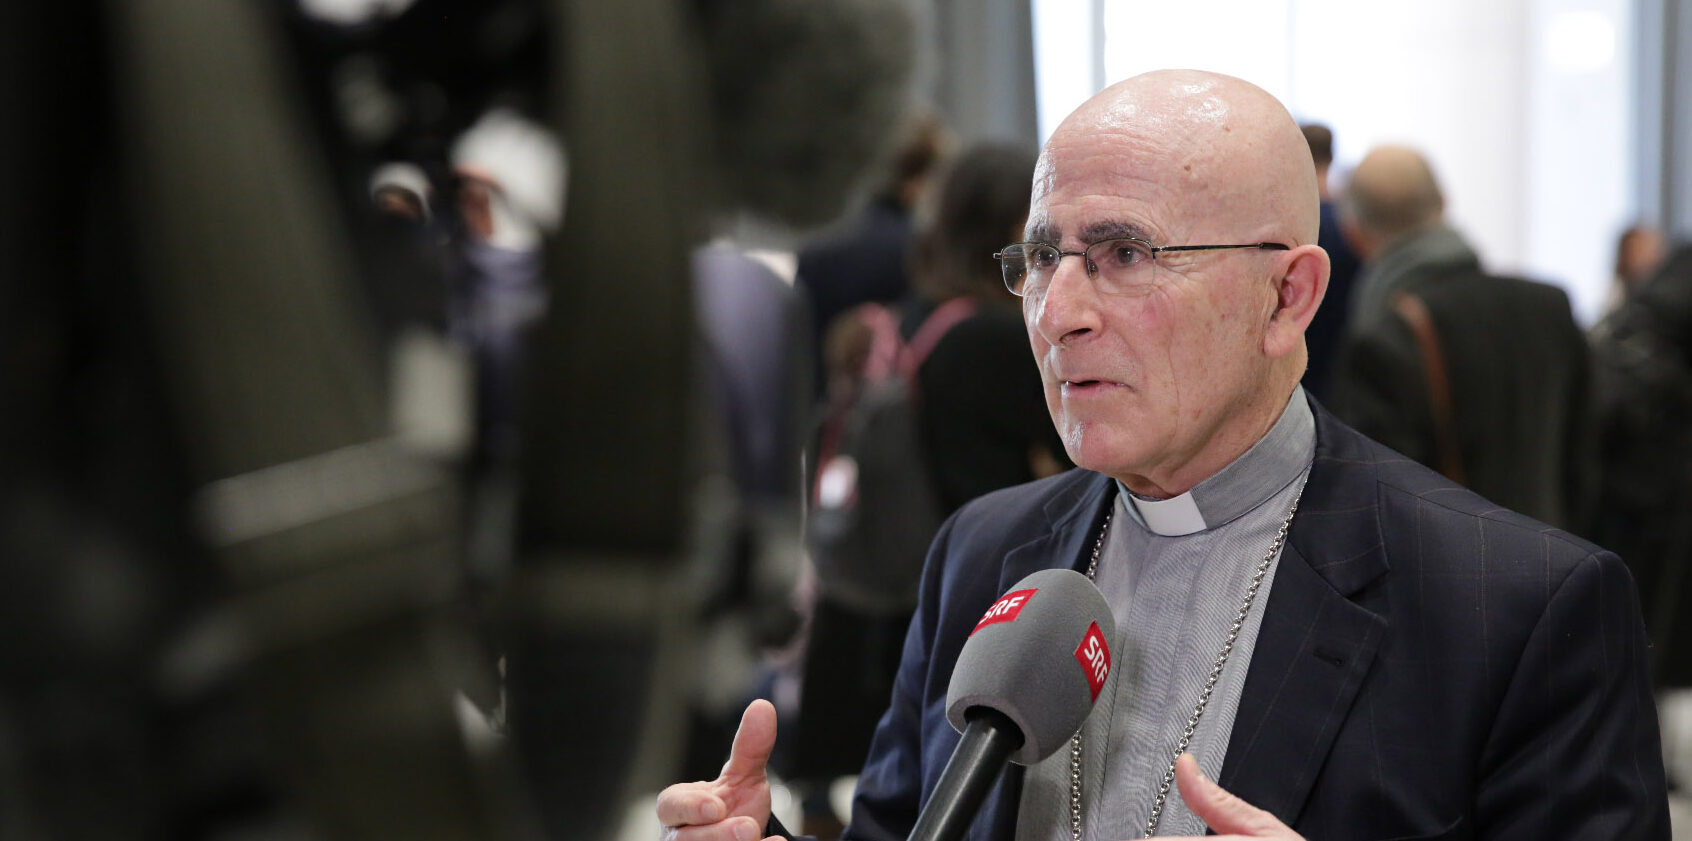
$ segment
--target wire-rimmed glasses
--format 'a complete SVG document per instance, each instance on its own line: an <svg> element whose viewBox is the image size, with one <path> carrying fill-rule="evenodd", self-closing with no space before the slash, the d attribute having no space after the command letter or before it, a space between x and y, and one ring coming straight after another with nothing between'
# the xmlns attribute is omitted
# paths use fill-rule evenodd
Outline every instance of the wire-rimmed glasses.
<svg viewBox="0 0 1692 841"><path fill-rule="evenodd" d="M1025 242L1009 244L993 255L1001 264L1006 289L1018 296L1042 296L1063 256L1081 256L1088 274L1102 291L1111 294L1131 295L1145 292L1152 287L1152 268L1158 253L1234 249L1289 250L1290 246L1282 243L1262 242L1250 244L1154 246L1140 238L1107 238L1087 245L1083 251L1062 251L1054 244L1042 242Z"/></svg>

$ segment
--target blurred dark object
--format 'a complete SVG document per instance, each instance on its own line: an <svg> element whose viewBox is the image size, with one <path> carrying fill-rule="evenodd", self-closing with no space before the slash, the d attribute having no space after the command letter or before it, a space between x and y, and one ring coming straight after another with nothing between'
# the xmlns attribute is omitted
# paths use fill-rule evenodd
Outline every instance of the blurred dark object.
<svg viewBox="0 0 1692 841"><path fill-rule="evenodd" d="M860 185L867 164L892 151L893 130L911 110L909 87L918 39L910 2L903 0L832 0L796 3L788 0L695 1L707 62L716 178L722 206L741 208L791 225L810 226L833 220Z"/></svg>
<svg viewBox="0 0 1692 841"><path fill-rule="evenodd" d="M293 4L72 2L3 5L6 190L0 201L0 341L9 351L0 381L8 425L0 442L0 628L0 836L11 838L505 838L534 836L537 807L555 838L602 838L619 818L637 766L668 774L666 734L692 613L674 609L703 444L687 261L711 211L754 204L772 215L840 207L848 180L877 150L848 138L885 134L903 71L879 64L867 86L850 56L873 60L902 39L879 37L897 3L808 4L837 41L825 64L860 87L857 112L817 98L845 146L810 145L760 188L726 176L702 139L727 129L708 109L722 72L793 73L806 55L766 51L767 64L744 65L732 11L713 18L708 39L687 0L465 2L418 0L401 14L342 26L303 16ZM510 669L511 754L454 700L486 656L466 622L464 488L449 464L393 435L384 355L396 334L443 325L428 235L402 216L373 214L367 176L378 161L413 160L442 184L449 140L493 103L517 106L569 128L579 223L549 245L545 275L556 305L535 329L524 386L525 470L506 488L520 500L502 625ZM756 98L739 130L777 136L814 116ZM453 203L423 196L424 217Z"/></svg>
<svg viewBox="0 0 1692 841"><path fill-rule="evenodd" d="M3 199L7 369L3 551L9 639L0 704L7 837L76 838L325 837L511 837L519 810L500 804L499 787L470 757L449 701L455 629L441 620L452 591L453 490L442 473L387 441L379 378L340 216L284 66L280 21L254 6L211 3L67 5L6 7L7 164L18 176Z"/></svg>
<svg viewBox="0 0 1692 841"><path fill-rule="evenodd" d="M4 406L0 453L0 815L0 837L87 839L196 837L218 821L217 811L264 805L267 797L248 730L221 738L217 729L240 715L226 693L208 693L185 705L159 691L156 672L163 650L220 592L209 558L198 548L183 514L190 483L155 352L155 337L128 255L134 243L122 222L126 205L110 140L117 133L104 33L93 3L6 4L0 10L0 101L8 117L0 127L6 189L0 201L0 406Z"/></svg>
<svg viewBox="0 0 1692 841"><path fill-rule="evenodd" d="M688 283L691 250L705 238L710 216L745 211L797 225L834 217L906 107L911 26L903 1L680 3L634 0L625 3L559 2L553 6L559 85L552 100L564 128L572 171L564 229L546 252L550 307L529 338L523 408L514 592L511 723L549 830L561 837L596 837L584 813L672 781L683 737L697 580L674 574L690 532L725 533L719 524L699 524L691 502L707 490L706 455L722 448L694 418L709 404L697 390L697 335ZM595 641L593 673L560 666L581 660L581 640ZM716 144L677 141L707 136Z"/></svg>
<svg viewBox="0 0 1692 841"><path fill-rule="evenodd" d="M1600 460L1603 470L1596 539L1628 562L1639 585L1651 641L1654 676L1660 689L1692 686L1692 565L1692 440L1692 248L1680 247L1661 268L1594 329L1592 337L1598 399Z"/></svg>
<svg viewBox="0 0 1692 841"><path fill-rule="evenodd" d="M264 759L314 830L336 838L426 834L442 838L506 837L519 832L518 812L499 799L511 790L473 756L452 704L468 633L448 617L458 594L458 491L446 471L392 437L369 310L359 305L357 263L333 180L289 65L282 19L263 8L213 2L113 6L110 32L122 63L113 77L120 101L122 153L147 312L159 331L161 368L185 436L193 521L228 584L227 596L206 626L172 652L169 674L182 685L230 679L250 693L267 748Z"/></svg>

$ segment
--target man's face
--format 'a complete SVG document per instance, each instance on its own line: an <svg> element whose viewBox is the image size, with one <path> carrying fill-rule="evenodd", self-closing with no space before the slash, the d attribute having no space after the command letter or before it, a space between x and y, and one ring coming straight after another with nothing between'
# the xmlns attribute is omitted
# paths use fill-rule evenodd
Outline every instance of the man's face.
<svg viewBox="0 0 1692 841"><path fill-rule="evenodd" d="M1064 257L1043 296L1023 298L1026 327L1042 374L1047 406L1074 463L1121 479L1134 491L1155 495L1178 493L1209 473L1194 470L1219 448L1248 446L1263 431L1234 428L1263 393L1269 370L1262 339L1275 305L1276 252L1204 251L1158 254L1152 270L1156 282L1142 295L1103 294L1088 276L1081 257ZM1235 220L1244 197L1213 181L1225 175L1230 162L1213 160L1188 136L1163 143L1124 131L1060 131L1047 147L1036 174L1027 238L1057 243L1062 251L1079 251L1099 239L1132 235L1157 245L1256 243L1267 230Z"/></svg>

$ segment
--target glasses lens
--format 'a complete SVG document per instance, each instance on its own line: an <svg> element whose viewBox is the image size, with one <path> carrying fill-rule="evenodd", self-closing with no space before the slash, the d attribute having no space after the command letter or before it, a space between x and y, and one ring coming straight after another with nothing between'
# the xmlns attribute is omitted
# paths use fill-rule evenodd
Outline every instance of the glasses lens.
<svg viewBox="0 0 1692 841"><path fill-rule="evenodd" d="M1012 293L1020 296L1024 294L1027 287L1030 269L1029 250L1038 247L1019 243L1006 246L996 255L1000 259L1005 286Z"/></svg>
<svg viewBox="0 0 1692 841"><path fill-rule="evenodd" d="M1123 238L1097 242L1088 248L1086 257L1091 268L1096 272L1099 279L1109 291L1120 293L1132 292L1149 282L1149 269L1155 256L1149 244L1137 239Z"/></svg>

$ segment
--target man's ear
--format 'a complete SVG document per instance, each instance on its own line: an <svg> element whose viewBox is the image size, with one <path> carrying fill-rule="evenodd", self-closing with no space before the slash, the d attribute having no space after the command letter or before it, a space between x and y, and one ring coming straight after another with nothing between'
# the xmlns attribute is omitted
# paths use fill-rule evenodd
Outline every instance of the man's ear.
<svg viewBox="0 0 1692 841"><path fill-rule="evenodd" d="M1292 250L1281 274L1276 280L1277 301L1264 337L1264 353L1271 358L1280 359L1303 345L1304 332L1313 318L1326 292L1330 273L1330 262L1326 251L1314 244L1306 244Z"/></svg>

